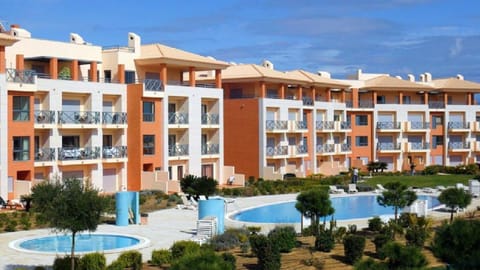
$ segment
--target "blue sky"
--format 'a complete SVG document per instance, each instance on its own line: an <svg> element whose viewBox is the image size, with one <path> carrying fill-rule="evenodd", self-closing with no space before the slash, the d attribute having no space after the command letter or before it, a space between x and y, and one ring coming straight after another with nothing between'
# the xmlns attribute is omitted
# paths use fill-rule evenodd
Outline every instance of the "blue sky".
<svg viewBox="0 0 480 270"><path fill-rule="evenodd" d="M314 72L319 70L330 71L334 78L343 78L360 68L367 72L405 76L408 72L417 76L424 72L431 72L434 78L447 77L463 74L467 80L480 81L480 1L472 0L439 1L429 0L246 0L197 0L91 1L25 0L6 1L0 0L1 5L0 20L7 24L17 23L31 32L33 37L67 41L70 32L78 33L88 42L102 46L127 44L127 32L134 32L140 35L143 43L160 43L230 62L243 63L259 63L265 59L271 60L279 71L302 69Z"/></svg>

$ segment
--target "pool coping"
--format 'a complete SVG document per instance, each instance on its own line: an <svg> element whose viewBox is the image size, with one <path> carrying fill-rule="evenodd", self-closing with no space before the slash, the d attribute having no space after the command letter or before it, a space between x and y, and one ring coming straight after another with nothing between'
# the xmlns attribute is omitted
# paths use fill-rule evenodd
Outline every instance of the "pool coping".
<svg viewBox="0 0 480 270"><path fill-rule="evenodd" d="M150 246L151 242L148 238L136 235L128 234L113 233L99 232L87 233L90 235L112 235L123 236L138 239L139 243L131 246L120 248L106 250L96 251L75 251L75 255L81 255L90 253L94 252L98 252L104 254L111 254L120 253L126 251L135 250L139 250ZM22 242L30 240L35 239L52 236L66 235L70 233L59 233L53 232L43 236L31 236L22 238L9 242L8 247L14 250L21 252L33 254L46 255L67 255L71 252L61 252L55 251L51 252L45 251L37 251L26 249L19 247ZM84 233L79 233L80 234L86 234Z"/></svg>

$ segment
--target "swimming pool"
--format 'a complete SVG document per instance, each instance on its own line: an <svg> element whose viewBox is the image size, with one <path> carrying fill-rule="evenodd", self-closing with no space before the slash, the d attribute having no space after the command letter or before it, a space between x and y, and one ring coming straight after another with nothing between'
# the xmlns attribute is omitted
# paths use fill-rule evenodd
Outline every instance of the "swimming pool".
<svg viewBox="0 0 480 270"><path fill-rule="evenodd" d="M144 245L148 242L148 239L136 236L121 235L115 234L78 234L75 238L75 252L77 253L96 252L117 252L137 248ZM10 247L21 251L47 253L70 253L71 249L72 238L71 235L53 235L51 236L43 236L17 240L10 243Z"/></svg>
<svg viewBox="0 0 480 270"><path fill-rule="evenodd" d="M332 204L335 209L334 218L337 220L344 220L368 218L375 216L390 215L394 215L394 208L380 206L377 202L377 196L373 195L369 195L365 196L357 196L337 197L331 198ZM296 201L290 201L281 203L267 205L245 210L231 216L230 218L237 221L261 223L301 223L301 214L296 210L295 205ZM421 200L427 200L429 209L436 207L440 204L436 197L432 196L422 196L417 197ZM327 216L327 220L331 219Z"/></svg>

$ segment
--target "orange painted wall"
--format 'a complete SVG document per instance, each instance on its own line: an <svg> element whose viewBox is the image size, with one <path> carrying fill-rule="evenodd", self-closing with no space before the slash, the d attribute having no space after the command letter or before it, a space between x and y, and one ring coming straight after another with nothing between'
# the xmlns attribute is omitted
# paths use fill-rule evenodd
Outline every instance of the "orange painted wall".
<svg viewBox="0 0 480 270"><path fill-rule="evenodd" d="M22 175L23 180L33 180L34 158L34 124L33 120L34 110L34 102L33 93L23 92L9 91L8 94L8 147L8 176L12 176L15 181L17 178L18 171L25 171L26 173ZM13 96L26 96L30 97L30 121L13 121ZM29 160L25 161L13 161L13 138L18 136L27 136L30 138L29 143L30 149ZM13 193L9 193L9 199L13 199Z"/></svg>
<svg viewBox="0 0 480 270"><path fill-rule="evenodd" d="M433 145L433 136L444 136L444 144L445 144L445 135L444 128L446 123L445 121L445 117L444 120L443 125L437 125L436 128L433 128L433 116L440 116L444 117L445 116L443 112L438 112L440 113L431 113L430 116L430 128L431 126L430 135L431 133L429 140L431 145ZM434 156L437 156L442 155L443 157L443 164L434 164L437 165L443 165L445 164L446 154L448 148L447 145L442 145L438 145L435 149L431 148L431 160L432 164L434 161Z"/></svg>
<svg viewBox="0 0 480 270"><path fill-rule="evenodd" d="M347 113L351 119L352 131L349 135L351 136L352 160L352 165L356 163L353 162L359 157L368 157L369 161L373 161L373 152L375 148L373 141L373 127L376 125L373 122L373 116L372 112L354 112L352 111ZM364 126L356 126L356 115L367 115L368 121L368 125ZM360 147L356 147L356 136L367 136L368 146Z"/></svg>
<svg viewBox="0 0 480 270"><path fill-rule="evenodd" d="M234 165L236 172L244 174L247 177L252 176L259 177L259 108L259 101L256 99L224 99L224 161L225 165Z"/></svg>
<svg viewBox="0 0 480 270"><path fill-rule="evenodd" d="M308 131L309 132L301 134L306 137L307 137L307 142L308 150L307 148L308 153L308 157L305 157L305 163L309 163L309 166L306 166L306 174L309 175L314 173L315 148L314 141L312 134L315 134L315 130L316 126L313 122L313 115L312 110L304 110L305 115L306 113L306 119L303 121L307 120L307 125Z"/></svg>
<svg viewBox="0 0 480 270"><path fill-rule="evenodd" d="M0 46L0 74L6 73L5 72L6 65L5 50L5 46Z"/></svg>
<svg viewBox="0 0 480 270"><path fill-rule="evenodd" d="M163 140L162 127L163 117L162 113L163 107L163 103L161 99L143 99L143 84L131 84L127 86L127 104L128 122L127 139L128 155L127 174L128 190L140 190L141 186L141 176L144 164L152 164L153 168L162 166L163 162ZM155 122L149 123L143 122L143 100L148 101L155 101ZM155 135L155 154L150 156L143 156L143 135Z"/></svg>

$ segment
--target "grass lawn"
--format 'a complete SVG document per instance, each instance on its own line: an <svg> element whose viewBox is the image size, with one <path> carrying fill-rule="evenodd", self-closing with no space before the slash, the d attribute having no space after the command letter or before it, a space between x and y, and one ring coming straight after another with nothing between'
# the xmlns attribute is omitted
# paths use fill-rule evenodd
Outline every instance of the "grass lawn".
<svg viewBox="0 0 480 270"><path fill-rule="evenodd" d="M384 185L385 183L397 181L404 183L408 186L421 187L434 187L438 185L449 186L455 186L456 183L468 184L468 180L475 177L472 175L427 175L405 176L406 175L398 176L387 176L381 175L377 176L373 176L372 178L367 178L365 182L368 185L375 188L378 183Z"/></svg>

